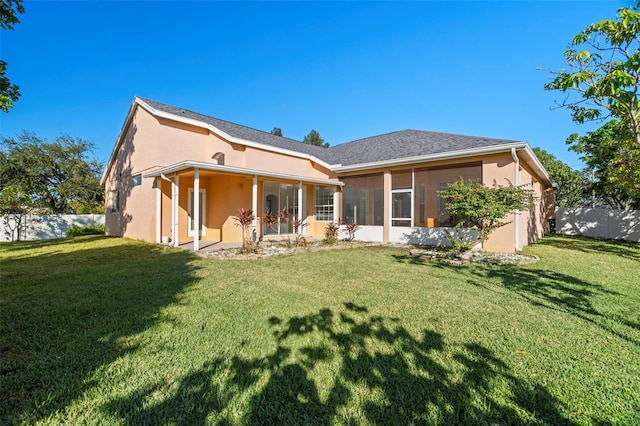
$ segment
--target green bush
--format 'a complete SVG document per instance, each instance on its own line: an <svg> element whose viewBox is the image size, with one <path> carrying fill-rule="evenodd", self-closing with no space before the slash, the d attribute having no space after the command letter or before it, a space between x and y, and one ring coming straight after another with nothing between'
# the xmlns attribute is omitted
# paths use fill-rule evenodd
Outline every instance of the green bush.
<svg viewBox="0 0 640 426"><path fill-rule="evenodd" d="M85 226L72 226L66 230L66 236L69 237L79 236L86 235L105 235L105 225L87 225Z"/></svg>

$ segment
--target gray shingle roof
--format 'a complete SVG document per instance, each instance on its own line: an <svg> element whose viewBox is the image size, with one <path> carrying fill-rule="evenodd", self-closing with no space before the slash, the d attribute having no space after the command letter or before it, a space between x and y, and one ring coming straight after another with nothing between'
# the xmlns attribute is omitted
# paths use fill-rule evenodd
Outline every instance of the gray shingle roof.
<svg viewBox="0 0 640 426"><path fill-rule="evenodd" d="M140 97L138 98L155 109L161 111L203 122L211 125L234 137L271 146L294 151L315 156L321 158L322 151L327 149L318 146L306 144L296 140L285 137L277 136L270 133L234 123L190 111L183 108L175 107L145 98Z"/></svg>
<svg viewBox="0 0 640 426"><path fill-rule="evenodd" d="M384 161L464 150L475 149L514 143L519 141L452 134L409 129L361 139L331 147L331 154L337 160L331 163L341 163L343 166Z"/></svg>
<svg viewBox="0 0 640 426"><path fill-rule="evenodd" d="M221 130L234 137L263 144L270 146L294 151L314 156L330 164L340 164L344 166L377 162L456 151L482 148L515 143L520 141L460 135L427 131L413 130L409 129L361 139L325 148L307 144L293 139L273 135L269 133L197 113L181 108L175 107L145 98L139 98L155 109L176 115L207 123Z"/></svg>

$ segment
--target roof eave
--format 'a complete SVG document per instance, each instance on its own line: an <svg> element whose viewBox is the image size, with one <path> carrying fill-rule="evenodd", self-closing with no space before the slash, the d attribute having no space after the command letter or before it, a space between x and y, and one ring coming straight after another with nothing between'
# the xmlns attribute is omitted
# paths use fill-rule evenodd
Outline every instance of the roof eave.
<svg viewBox="0 0 640 426"><path fill-rule="evenodd" d="M376 162L365 163L343 166L334 167L331 170L337 173L345 172L360 171L377 168L410 165L425 162L429 162L443 160L469 157L506 152L509 152L512 148L519 149L525 149L529 145L525 142L515 142L507 144L497 145L486 147L469 149L432 154L401 158Z"/></svg>
<svg viewBox="0 0 640 426"><path fill-rule="evenodd" d="M134 113L138 98L134 97L130 107L126 116L122 127L116 139L116 142L112 151L110 155L104 171L100 181L100 185L104 185L109 172L111 168L121 144L125 133L132 119Z"/></svg>
<svg viewBox="0 0 640 426"><path fill-rule="evenodd" d="M334 185L343 186L343 183L336 179L327 179L315 178L272 172L260 170L229 166L196 161L184 161L156 169L143 175L144 178L162 177L164 175L172 174L196 168L202 170L223 172L235 174L249 175L286 180L329 185Z"/></svg>

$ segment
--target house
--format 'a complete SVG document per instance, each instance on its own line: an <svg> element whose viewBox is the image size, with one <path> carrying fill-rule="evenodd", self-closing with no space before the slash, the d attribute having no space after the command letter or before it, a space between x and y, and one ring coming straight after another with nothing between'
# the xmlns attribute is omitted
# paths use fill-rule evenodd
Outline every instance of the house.
<svg viewBox="0 0 640 426"><path fill-rule="evenodd" d="M274 212L284 208L290 216L306 223L302 231L309 237L322 238L327 224L339 219L360 224L356 239L383 242L443 243L446 227L452 225L436 192L458 179L479 179L487 185L500 184L528 185L535 195L535 208L512 215L509 223L494 232L484 246L484 250L510 252L518 250L542 236L553 208L553 189L549 176L526 142L410 130L399 131L323 148L135 96L102 178L106 193L106 234L177 245L193 241L195 251L199 249L201 240L239 242L243 235L233 218L240 207L257 212L252 228L254 237L277 237L292 233L292 220L267 227L259 217L268 209Z"/></svg>

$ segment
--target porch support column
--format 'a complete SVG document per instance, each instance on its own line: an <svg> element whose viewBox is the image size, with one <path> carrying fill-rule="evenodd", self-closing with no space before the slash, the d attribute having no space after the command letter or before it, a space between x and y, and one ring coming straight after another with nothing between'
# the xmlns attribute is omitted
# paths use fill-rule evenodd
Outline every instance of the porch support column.
<svg viewBox="0 0 640 426"><path fill-rule="evenodd" d="M254 216L252 223L252 239L254 242L257 241L257 232L258 200L258 178L255 174L253 178L252 193L252 209Z"/></svg>
<svg viewBox="0 0 640 426"><path fill-rule="evenodd" d="M340 205L340 193L338 189L339 188L337 185L335 188L334 186L333 201L333 221L338 224L340 217L339 207Z"/></svg>
<svg viewBox="0 0 640 426"><path fill-rule="evenodd" d="M195 251L199 251L199 244L201 228L200 223L200 209L199 170L198 168L194 168L194 179L193 202L194 205L193 210L193 219L194 223L193 226L194 230L193 249Z"/></svg>
<svg viewBox="0 0 640 426"><path fill-rule="evenodd" d="M177 247L179 246L179 238L178 231L179 225L178 221L179 213L179 176L176 172L172 184L172 231L173 245Z"/></svg>
<svg viewBox="0 0 640 426"><path fill-rule="evenodd" d="M161 243L161 235L162 213L162 191L161 187L162 185L162 181L160 177L155 177L156 193L156 224L155 222L156 243Z"/></svg>
<svg viewBox="0 0 640 426"><path fill-rule="evenodd" d="M520 245L520 210L514 211L514 251L519 251L523 248ZM520 185L520 163L515 148L511 148L511 153L514 160L514 186L519 187Z"/></svg>
<svg viewBox="0 0 640 426"><path fill-rule="evenodd" d="M298 185L298 196L297 194L298 202L298 213L297 217L299 225L298 230L298 234L301 235L303 234L303 229L302 225L303 217L303 185L301 180Z"/></svg>
<svg viewBox="0 0 640 426"><path fill-rule="evenodd" d="M391 216L392 211L391 188L391 173L389 170L385 170L383 174L383 194L384 208L383 213L383 242L388 243L390 240L390 232L392 223Z"/></svg>

